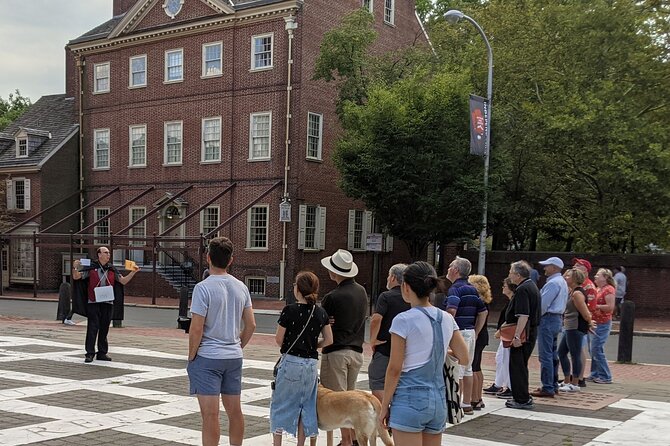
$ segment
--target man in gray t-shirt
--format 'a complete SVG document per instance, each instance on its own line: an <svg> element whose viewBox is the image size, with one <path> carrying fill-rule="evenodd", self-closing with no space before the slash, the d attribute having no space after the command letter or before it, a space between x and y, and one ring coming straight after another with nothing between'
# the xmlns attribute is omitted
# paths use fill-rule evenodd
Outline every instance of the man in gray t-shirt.
<svg viewBox="0 0 670 446"><path fill-rule="evenodd" d="M223 403L229 422L230 445L241 445L244 433L244 420L241 409L241 376L243 356L242 349L247 345L256 327L249 291L245 285L227 272L232 260L233 245L231 241L223 236L210 241L207 257L210 275L194 287L191 308L192 319L189 332L188 374L190 383L190 393L197 395L203 422L202 431L202 444L218 444L220 436L219 411L219 394Z"/></svg>

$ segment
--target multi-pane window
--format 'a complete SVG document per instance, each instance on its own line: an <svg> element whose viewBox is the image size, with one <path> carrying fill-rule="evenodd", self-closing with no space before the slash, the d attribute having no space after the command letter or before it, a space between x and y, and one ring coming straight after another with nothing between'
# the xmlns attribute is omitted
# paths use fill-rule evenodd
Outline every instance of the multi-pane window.
<svg viewBox="0 0 670 446"><path fill-rule="evenodd" d="M164 160L165 164L181 164L182 160L182 121L177 122L169 122L165 123L165 156Z"/></svg>
<svg viewBox="0 0 670 446"><path fill-rule="evenodd" d="M30 180L25 178L15 178L6 180L6 187L7 209L10 210L30 210L31 201L30 198L31 193Z"/></svg>
<svg viewBox="0 0 670 446"><path fill-rule="evenodd" d="M348 235L348 243L347 245L349 250L358 251L364 251L366 248L366 243L367 235L371 232L372 224L372 214L370 211L356 210L349 210Z"/></svg>
<svg viewBox="0 0 670 446"><path fill-rule="evenodd" d="M267 35L253 36L252 39L251 70L259 69L272 68L273 64L273 34L265 34Z"/></svg>
<svg viewBox="0 0 670 446"><path fill-rule="evenodd" d="M394 24L395 0L385 0L384 15L384 21L389 24Z"/></svg>
<svg viewBox="0 0 670 446"><path fill-rule="evenodd" d="M372 13L373 11L373 0L363 0L362 6L367 10Z"/></svg>
<svg viewBox="0 0 670 446"><path fill-rule="evenodd" d="M147 59L146 55L131 57L129 61L129 87L139 87L147 85L147 79L146 75L147 71Z"/></svg>
<svg viewBox="0 0 670 446"><path fill-rule="evenodd" d="M203 119L202 128L202 162L215 161L221 161L221 117L209 118Z"/></svg>
<svg viewBox="0 0 670 446"><path fill-rule="evenodd" d="M306 208L305 229L305 249L316 249L317 247L316 240L317 242L317 206L309 206L309 204Z"/></svg>
<svg viewBox="0 0 670 446"><path fill-rule="evenodd" d="M17 141L17 157L27 157L28 155L28 139L26 138L19 138Z"/></svg>
<svg viewBox="0 0 670 446"><path fill-rule="evenodd" d="M99 129L94 131L94 168L99 169L106 169L110 167L110 129Z"/></svg>
<svg viewBox="0 0 670 446"><path fill-rule="evenodd" d="M203 58L202 75L204 77L222 75L222 42L217 43L203 44L202 54Z"/></svg>
<svg viewBox="0 0 670 446"><path fill-rule="evenodd" d="M101 245L108 244L109 242L108 238L110 233L109 219L106 219L97 223L94 229L95 239L95 245ZM104 218L109 214L110 210L109 208L94 208L94 218L96 222Z"/></svg>
<svg viewBox="0 0 670 446"><path fill-rule="evenodd" d="M248 226L247 249L267 249L268 245L268 205L260 205L258 206L254 206L248 210Z"/></svg>
<svg viewBox="0 0 670 446"><path fill-rule="evenodd" d="M307 158L316 159L322 159L322 115L313 113L308 113L307 151Z"/></svg>
<svg viewBox="0 0 670 446"><path fill-rule="evenodd" d="M318 205L299 205L298 238L298 249L311 250L323 250L325 246L326 214L326 208Z"/></svg>
<svg viewBox="0 0 670 446"><path fill-rule="evenodd" d="M94 64L94 92L99 93L110 92L110 63L106 62L108 63Z"/></svg>
<svg viewBox="0 0 670 446"><path fill-rule="evenodd" d="M220 211L218 206L210 206L201 211L201 231L203 235L207 236L219 226L220 222ZM218 233L210 235L210 237L214 237L218 236Z"/></svg>
<svg viewBox="0 0 670 446"><path fill-rule="evenodd" d="M146 237L146 220L139 221L146 215L146 208L142 207L131 207L129 210L129 219L131 224L137 222L139 222L130 229L129 236L134 237L142 238ZM144 263L144 251L139 249L138 250L129 250L129 258L137 263L142 264ZM134 240L130 239L129 246L143 246L147 243L143 240Z"/></svg>
<svg viewBox="0 0 670 446"><path fill-rule="evenodd" d="M259 277L246 277L246 283L248 288L251 295L258 296L265 296L265 286L266 282L265 278Z"/></svg>
<svg viewBox="0 0 670 446"><path fill-rule="evenodd" d="M146 166L146 125L139 125L137 126L131 126L129 134L130 138L130 161L129 165L132 167L142 167Z"/></svg>
<svg viewBox="0 0 670 446"><path fill-rule="evenodd" d="M174 82L183 80L183 49L177 49L175 50L170 50L165 52L165 82Z"/></svg>
<svg viewBox="0 0 670 446"><path fill-rule="evenodd" d="M356 210L355 212L353 234L354 238L353 241L354 249L362 249L364 245L363 236L363 231L364 215L363 211Z"/></svg>
<svg viewBox="0 0 670 446"><path fill-rule="evenodd" d="M251 115L250 124L250 145L249 158L253 160L260 159L270 159L271 117L271 113L256 113Z"/></svg>
<svg viewBox="0 0 670 446"><path fill-rule="evenodd" d="M33 280L35 269L34 257L35 249L32 238L22 238L18 239L12 239L10 243L11 251L11 279L19 282L24 281Z"/></svg>

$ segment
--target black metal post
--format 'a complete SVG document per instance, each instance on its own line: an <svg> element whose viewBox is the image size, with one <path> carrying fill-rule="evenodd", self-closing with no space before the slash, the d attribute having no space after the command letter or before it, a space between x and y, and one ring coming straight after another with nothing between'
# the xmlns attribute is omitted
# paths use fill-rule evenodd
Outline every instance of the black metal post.
<svg viewBox="0 0 670 446"><path fill-rule="evenodd" d="M37 298L37 235L35 231L33 231L33 292L34 298Z"/></svg>
<svg viewBox="0 0 670 446"><path fill-rule="evenodd" d="M619 337L617 362L628 363L632 362L632 355L634 328L635 306L634 302L626 300L621 305L621 314L619 330Z"/></svg>
<svg viewBox="0 0 670 446"><path fill-rule="evenodd" d="M156 285L157 271L157 258L158 254L157 249L157 243L156 232L153 232L152 242L153 244L152 267L152 305L156 305L157 292L156 289L157 283Z"/></svg>

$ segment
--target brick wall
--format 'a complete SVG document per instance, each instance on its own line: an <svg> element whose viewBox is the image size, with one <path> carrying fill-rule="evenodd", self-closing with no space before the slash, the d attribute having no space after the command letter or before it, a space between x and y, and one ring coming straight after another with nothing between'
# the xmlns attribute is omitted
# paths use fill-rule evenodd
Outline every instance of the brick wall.
<svg viewBox="0 0 670 446"><path fill-rule="evenodd" d="M113 0L113 17L124 13L133 7L138 0Z"/></svg>

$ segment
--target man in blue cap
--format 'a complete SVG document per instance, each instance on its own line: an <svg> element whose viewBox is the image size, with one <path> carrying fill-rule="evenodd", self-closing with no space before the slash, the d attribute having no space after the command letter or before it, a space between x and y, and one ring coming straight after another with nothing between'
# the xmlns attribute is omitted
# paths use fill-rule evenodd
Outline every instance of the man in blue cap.
<svg viewBox="0 0 670 446"><path fill-rule="evenodd" d="M538 328L538 336L537 340L539 360L541 367L541 380L542 386L530 394L535 397L554 397L558 390L558 369L559 363L557 351L557 342L562 324L562 316L565 310L568 298L568 286L561 273L565 263L558 257L551 257L538 263L544 267L544 272L547 277L547 281L540 291L541 297L541 316Z"/></svg>

